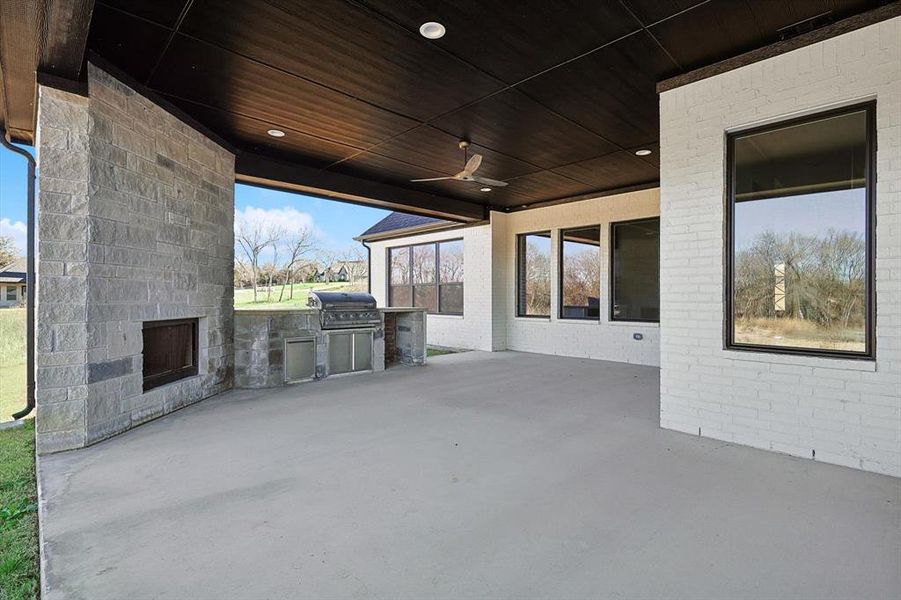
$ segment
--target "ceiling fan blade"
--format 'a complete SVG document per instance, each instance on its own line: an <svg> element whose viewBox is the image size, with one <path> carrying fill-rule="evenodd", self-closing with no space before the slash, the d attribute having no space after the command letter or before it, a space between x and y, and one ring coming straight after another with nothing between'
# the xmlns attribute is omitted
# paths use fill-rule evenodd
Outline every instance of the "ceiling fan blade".
<svg viewBox="0 0 901 600"><path fill-rule="evenodd" d="M444 177L429 178L419 179L413 179L409 181L413 182L425 182L445 180L455 179L455 177L446 176Z"/></svg>
<svg viewBox="0 0 901 600"><path fill-rule="evenodd" d="M460 174L471 175L476 171L479 167L482 161L482 155L478 154L474 154L467 162L462 173Z"/></svg>
<svg viewBox="0 0 901 600"><path fill-rule="evenodd" d="M509 184L506 182L484 177L472 176L471 180L488 186L497 187L503 187Z"/></svg>

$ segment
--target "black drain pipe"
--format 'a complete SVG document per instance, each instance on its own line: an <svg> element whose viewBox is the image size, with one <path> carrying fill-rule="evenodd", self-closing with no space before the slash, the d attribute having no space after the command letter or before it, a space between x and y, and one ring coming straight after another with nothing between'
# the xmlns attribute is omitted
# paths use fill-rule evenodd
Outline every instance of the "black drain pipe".
<svg viewBox="0 0 901 600"><path fill-rule="evenodd" d="M11 144L7 138L8 133L0 137L0 143L9 150L22 156L28 161L27 194L26 283L26 378L26 407L22 410L11 415L15 419L20 419L31 413L35 406L35 354L34 350L35 320L34 314L35 280L34 266L35 262L35 161L30 153Z"/></svg>
<svg viewBox="0 0 901 600"><path fill-rule="evenodd" d="M367 242L361 240L362 245L366 248L367 252L367 293L372 294L371 283L371 249Z"/></svg>

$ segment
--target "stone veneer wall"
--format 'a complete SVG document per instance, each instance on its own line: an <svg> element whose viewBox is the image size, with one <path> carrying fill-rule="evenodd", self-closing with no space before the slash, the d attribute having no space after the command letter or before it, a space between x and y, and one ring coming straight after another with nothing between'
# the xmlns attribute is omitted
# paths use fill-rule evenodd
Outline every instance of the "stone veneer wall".
<svg viewBox="0 0 901 600"><path fill-rule="evenodd" d="M40 86L37 146L39 163L36 391L38 452L51 452L88 445L231 387L233 375L233 223L234 155L94 65L88 65L88 97ZM142 393L142 322L176 318L199 318L199 375Z"/></svg>
<svg viewBox="0 0 901 600"><path fill-rule="evenodd" d="M313 310L282 311L243 310L235 313L235 386L239 388L255 388L276 387L285 385L285 374L284 357L286 340L293 338L308 337L316 338L316 356L315 377L321 378L326 376L328 350L326 337L321 335L318 313Z"/></svg>

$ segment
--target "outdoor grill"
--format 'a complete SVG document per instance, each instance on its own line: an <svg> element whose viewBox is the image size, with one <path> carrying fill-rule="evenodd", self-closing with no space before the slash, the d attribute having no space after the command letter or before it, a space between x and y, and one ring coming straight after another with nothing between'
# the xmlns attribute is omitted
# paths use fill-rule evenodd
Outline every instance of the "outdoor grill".
<svg viewBox="0 0 901 600"><path fill-rule="evenodd" d="M381 317L374 297L367 293L355 293L314 291L309 294L308 306L319 309L321 329L341 329L378 326L381 322Z"/></svg>

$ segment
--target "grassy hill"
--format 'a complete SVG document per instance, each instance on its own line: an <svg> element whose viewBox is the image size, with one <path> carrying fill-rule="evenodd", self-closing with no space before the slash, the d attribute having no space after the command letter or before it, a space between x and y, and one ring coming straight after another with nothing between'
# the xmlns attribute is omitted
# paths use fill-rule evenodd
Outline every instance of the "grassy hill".
<svg viewBox="0 0 901 600"><path fill-rule="evenodd" d="M281 286L273 286L271 293L271 299L267 301L267 288L259 287L257 293L258 301L253 303L253 289L235 289L234 305L236 309L275 309L306 308L309 292L314 290L327 291L358 291L365 290L365 283L352 284L343 282L334 283L301 283L293 285L293 299L290 299L291 286L286 286L283 302L277 302L281 291Z"/></svg>

